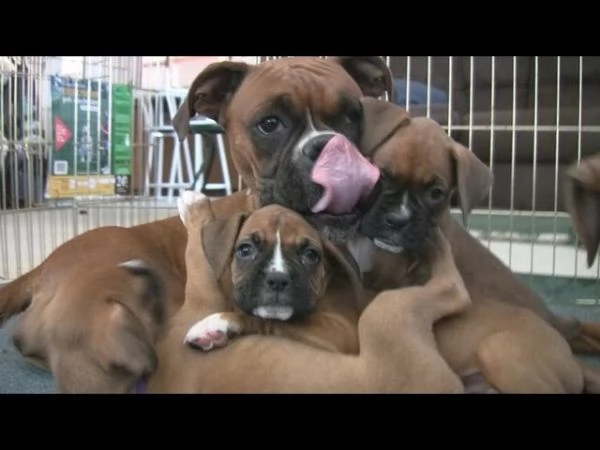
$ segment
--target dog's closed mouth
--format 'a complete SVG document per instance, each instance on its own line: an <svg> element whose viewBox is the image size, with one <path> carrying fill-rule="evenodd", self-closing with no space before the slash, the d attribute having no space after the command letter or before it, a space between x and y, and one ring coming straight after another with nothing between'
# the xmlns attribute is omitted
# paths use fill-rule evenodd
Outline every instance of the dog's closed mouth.
<svg viewBox="0 0 600 450"><path fill-rule="evenodd" d="M260 306L253 309L253 315L257 316L263 319L272 319L276 320L285 321L289 320L292 316L294 311L292 307L288 306Z"/></svg>
<svg viewBox="0 0 600 450"><path fill-rule="evenodd" d="M383 239L376 238L373 241L376 246L381 249L392 253L398 254L403 252L404 248L403 246L395 245L390 242Z"/></svg>

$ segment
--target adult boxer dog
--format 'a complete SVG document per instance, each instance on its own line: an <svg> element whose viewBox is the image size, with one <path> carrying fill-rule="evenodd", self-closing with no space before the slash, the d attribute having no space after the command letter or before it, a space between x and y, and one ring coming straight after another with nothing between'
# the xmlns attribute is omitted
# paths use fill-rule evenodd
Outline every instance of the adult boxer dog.
<svg viewBox="0 0 600 450"><path fill-rule="evenodd" d="M209 214L199 215L200 227L191 226L186 255L187 280L185 303L172 320L167 335L156 345L161 363L148 384L150 393L463 393L463 383L439 354L432 331L433 323L444 317L463 311L471 302L454 264L449 244L441 234L432 256L432 278L422 286L387 291L377 296L365 309L358 322L359 353L350 355L323 349L321 343L307 345L292 337L245 335L232 340L225 348L201 354L182 343L197 319L221 311L229 303L216 279L214 269L219 273L226 262L210 264L206 256L214 251L202 235L212 219ZM252 229L254 224L270 235L276 234L263 213L280 209L268 207L247 217L239 236ZM227 261L230 257L228 251L219 251L220 260ZM231 220L226 223L237 229L237 220ZM351 295L351 290L343 289L342 294ZM299 236L311 232L298 230ZM221 227L225 235L229 233L226 227ZM241 272L252 273L250 267Z"/></svg>
<svg viewBox="0 0 600 450"><path fill-rule="evenodd" d="M193 82L185 101L173 122L181 140L188 135L190 118L197 114L216 120L226 130L232 159L246 186L258 194L260 205L279 204L300 213L335 242L345 241L348 231L358 224L360 204L369 204L369 196L379 177L378 170L368 163L356 148L370 143L370 124L363 122L362 96L381 97L386 91L393 95L392 75L381 57L343 57L326 59L295 57L269 61L254 66L235 62L216 63L207 67Z"/></svg>
<svg viewBox="0 0 600 450"><path fill-rule="evenodd" d="M324 60L315 58L295 58L272 61L254 66L228 62L211 65L196 78L185 103L173 123L183 137L187 134L189 117L197 112L223 121L236 167L251 193L238 193L218 201L224 215L232 214L267 203L282 203L317 220L322 211L311 211L324 192L327 197L323 211L354 209L354 202L367 195L377 173L350 143L369 138L369 125L363 121L360 99L365 95L381 95L392 88L391 76L381 57L342 57ZM151 354L153 350L156 323L143 321L136 311L121 316L115 315L104 300L105 295L127 297L131 295L130 279L119 277L119 282L111 282L111 293L101 288L116 266L129 260L140 260L152 267L165 286L166 321L183 303L186 270L184 256L187 234L178 216L130 228L102 227L78 236L59 247L37 267L0 290L0 323L15 314L25 311L15 333L15 340L24 355L33 355L54 373L61 392L128 392L142 376L152 372L153 364L137 364L132 368L113 363L110 349L117 347L122 359L136 361L139 346L129 345L124 335L143 342ZM76 352L88 355L80 364L71 366L69 378L48 360L68 359ZM325 163L337 155L347 158L349 167L346 174L328 170ZM332 218L342 223L355 223L356 214ZM99 303L94 315L84 314L92 298ZM344 193L340 186L349 181L357 188ZM322 157L316 174L311 169L314 157ZM87 280L87 286L71 290L80 280ZM74 330L63 340L59 329ZM322 176L322 188L309 178ZM106 329L107 333L90 333L96 329ZM82 304L79 308L55 305ZM327 152L318 153L328 145ZM106 349L95 353L94 348Z"/></svg>
<svg viewBox="0 0 600 450"><path fill-rule="evenodd" d="M409 260L409 267L427 265L425 250L440 225L452 246L457 266L471 295L473 304L467 311L437 323L435 331L440 351L456 373L465 377L480 371L488 383L501 393L580 393L583 389L583 373L566 341L556 330L531 310L517 305L522 299L516 298L523 289L511 279L502 277L506 273L497 262L485 272L481 269L490 259L468 251L475 247L461 247L466 241L461 235L467 231L452 222L449 210L450 197L456 193L464 215L486 195L492 179L491 172L474 154L450 138L436 122L427 118L413 118L400 128L372 155L374 161L382 170L384 177L380 195L361 221L359 233L369 239L356 257L363 265L365 285L377 291L397 287L403 283L404 274L397 271L398 261ZM370 255L363 254L371 241ZM509 285L500 287L494 280ZM428 278L426 273L417 276ZM388 113L393 114L393 105Z"/></svg>
<svg viewBox="0 0 600 450"><path fill-rule="evenodd" d="M190 328L184 341L206 351L227 345L229 338L237 335L258 334L284 336L328 350L344 353L358 353L357 327L359 303L363 288L351 255L344 256L339 249L325 239L297 213L278 205L270 205L248 213L240 213L228 218L216 219L212 213L210 200L193 192L184 192L178 200L179 211L188 231L186 258L196 267L199 259L206 258L222 286L226 302L220 305L214 303L220 296L206 296L204 289L189 288L186 301L199 304L209 302L222 311L207 316Z"/></svg>
<svg viewBox="0 0 600 450"><path fill-rule="evenodd" d="M590 268L596 257L600 243L600 152L582 159L579 163L572 164L565 175L565 192L567 209L571 217L573 226L587 254L587 263ZM600 333L597 338L600 339Z"/></svg>

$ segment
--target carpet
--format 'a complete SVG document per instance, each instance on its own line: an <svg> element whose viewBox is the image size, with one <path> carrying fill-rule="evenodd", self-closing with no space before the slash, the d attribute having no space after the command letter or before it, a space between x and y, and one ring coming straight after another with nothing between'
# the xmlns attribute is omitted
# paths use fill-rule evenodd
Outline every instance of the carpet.
<svg viewBox="0 0 600 450"><path fill-rule="evenodd" d="M12 343L11 337L19 316L15 316L0 329L0 394L34 394L39 393L43 394L56 393L53 378L51 374L36 367L25 361Z"/></svg>

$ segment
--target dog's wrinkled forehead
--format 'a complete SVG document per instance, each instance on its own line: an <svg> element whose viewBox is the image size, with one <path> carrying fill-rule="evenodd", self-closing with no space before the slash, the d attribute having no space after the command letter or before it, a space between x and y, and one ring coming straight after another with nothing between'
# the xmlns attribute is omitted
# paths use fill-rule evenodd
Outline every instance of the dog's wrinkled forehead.
<svg viewBox="0 0 600 450"><path fill-rule="evenodd" d="M385 172L395 178L403 180L408 184L421 184L429 182L436 178L441 180L448 184L453 182L452 160L450 154L452 143L451 139L437 123L430 119L423 117L412 118L408 125L400 128L385 142L377 149L373 156L373 160L376 165L383 168Z"/></svg>
<svg viewBox="0 0 600 450"><path fill-rule="evenodd" d="M339 109L344 100L354 98L357 102L362 96L360 88L352 78L340 65L327 60L304 58L293 58L285 64L280 60L269 61L257 66L247 77L233 98L229 109L236 112L242 121L247 122L253 120L258 113L272 106L282 106L302 114L308 110L315 116L322 114L329 114ZM245 108L237 108L237 105L245 105ZM257 97L257 92L263 93ZM259 98L261 103L256 103Z"/></svg>
<svg viewBox="0 0 600 450"><path fill-rule="evenodd" d="M295 246L302 242L309 242L317 246L320 241L318 232L311 226L300 215L293 211L278 205L273 204L259 209L252 213L245 222L240 231L239 240L244 239L251 235L256 236L262 241L273 245L277 240L284 246Z"/></svg>

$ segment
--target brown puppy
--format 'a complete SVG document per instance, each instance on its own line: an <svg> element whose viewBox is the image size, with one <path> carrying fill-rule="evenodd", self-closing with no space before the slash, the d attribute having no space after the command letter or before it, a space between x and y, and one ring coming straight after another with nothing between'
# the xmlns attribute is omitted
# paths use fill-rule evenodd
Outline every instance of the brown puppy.
<svg viewBox="0 0 600 450"><path fill-rule="evenodd" d="M587 254L587 263L590 268L596 257L600 243L600 153L581 159L580 164L573 164L567 172L565 185L566 203L575 230Z"/></svg>
<svg viewBox="0 0 600 450"><path fill-rule="evenodd" d="M60 246L35 269L10 283L0 290L0 323L15 314L23 312L13 335L13 341L20 352L31 362L53 372L59 391L72 393L93 392L129 393L138 381L147 377L156 367L157 359L154 349L154 343L168 319L180 308L184 300L186 231L178 216L130 228L114 227L102 227L82 234ZM253 209L254 199L243 192L214 201L214 212L220 217L239 211Z"/></svg>
<svg viewBox="0 0 600 450"><path fill-rule="evenodd" d="M580 353L600 354L600 324L596 322L582 321L573 317L557 316L551 312L540 297L522 281L517 278L495 255L475 238L457 221L447 211L440 216L440 225L444 233L451 243L456 264L473 299L483 296L491 295L500 301L532 310L559 331L567 340L574 351ZM380 144L384 144L392 136L397 136L396 132L410 122L404 110L390 103L366 98L363 102L364 121L378 126L370 126L369 139L361 148L367 156L372 155ZM451 154L457 158L457 192L465 224L470 211L486 197L490 180L489 170L484 170L461 172L460 168L469 165L469 161L476 166L485 167L480 161L471 157L469 152L454 151L459 147L451 146ZM419 154L416 140L421 139L423 146L430 146L435 135L435 129L433 133L408 133L404 135L414 141L407 143L408 147L413 146L415 155L408 159L407 164L422 162L426 167L428 158ZM417 214L411 219L412 224L421 216ZM444 158L443 153L437 154L436 158ZM477 177L477 173L486 175Z"/></svg>
<svg viewBox="0 0 600 450"><path fill-rule="evenodd" d="M237 212L255 208L258 199L263 203L282 203L316 218L320 215L309 210L314 203L325 189L310 179L313 160L333 137L337 137L338 145L329 145L328 154L337 152L358 161L364 172L354 172L353 179L361 186L344 205L353 208L352 202L367 196L374 171L347 142L355 142L368 136L368 128L358 113L362 95L380 95L392 89L391 76L381 57L344 57L327 60L314 58L284 59L254 66L229 62L212 65L200 74L194 82L187 100L174 121L176 127L186 136L189 117L197 112L215 118L222 118L227 132L228 143L237 168L252 191L249 196L240 192L218 202L224 211ZM133 329L129 321L147 323L135 314L122 320L115 317L103 299L108 295L128 296L132 293L128 278L118 277L125 285L116 285L111 281L112 293L105 292L101 286L108 283L114 268L126 261L139 260L155 268L157 276L165 283L166 315L167 319L182 305L185 282L184 256L187 234L179 218L175 217L131 228L103 227L78 236L57 249L38 267L0 290L0 322L26 309L15 336L25 355L33 353L53 372L62 391L91 392L127 392L142 373L151 372L153 365L146 364L143 370L129 368L123 378L120 368L103 370L112 365L106 352L93 352L92 348L113 348L113 344L105 341L110 335L91 332L107 322L115 321L115 326ZM57 369L59 363L47 364L51 354L69 360L71 351L90 355L80 365L72 366L70 376L62 381L63 373ZM91 334L86 340L75 334L65 341L54 341L66 323ZM124 342L123 333L115 332L121 349L132 362L138 357L134 347ZM147 348L153 348L154 322L133 338L144 340ZM325 178L331 197L335 200L341 181ZM83 314L90 301L101 304L94 315ZM70 290L80 279L88 281L79 290ZM49 307L57 302L66 305L81 303L80 307ZM65 310L65 315L55 316L55 310ZM42 337L37 331L41 329L47 330Z"/></svg>
<svg viewBox="0 0 600 450"><path fill-rule="evenodd" d="M448 230L450 197L456 192L464 214L483 199L491 183L491 172L474 154L451 139L437 123L427 118L413 118L395 132L373 155L374 162L381 167L384 177L380 195L361 221L359 232L373 243L370 267L365 266L365 255L356 256L363 265L365 285L377 291L403 285L405 273L398 273L396 261L414 261L417 267L428 264L427 257L423 252L440 224L453 246L453 253L457 258L456 242L453 238L453 230ZM499 296L500 292L483 289L463 275L471 295L473 304L467 311L439 322L434 328L441 353L456 373L464 377L480 371L492 387L502 393L580 393L583 389L583 374L566 341L557 331L530 310L509 304L510 300ZM481 267L485 260L476 259L470 263ZM420 273L417 278L428 276Z"/></svg>
<svg viewBox="0 0 600 450"><path fill-rule="evenodd" d="M286 208L276 205L267 206L248 214L241 213L228 218L214 219L209 200L192 192L186 192L179 200L180 213L189 234L187 260L206 258L223 287L226 303L220 312L209 315L193 325L186 335L185 342L205 350L226 346L229 336L255 334L284 336L325 349L345 353L358 353L358 296L362 295L361 282L351 256L344 257L335 246L325 239L298 214ZM199 304L198 308L207 308L201 303L208 300L214 306L214 299L207 299L202 290L188 290L186 301ZM197 242L200 235L203 242Z"/></svg>
<svg viewBox="0 0 600 450"><path fill-rule="evenodd" d="M328 351L317 347L330 347L324 341L332 338L316 341L309 339L309 346L295 339L305 339L308 335L295 334L289 337L247 335L236 338L225 347L213 352L201 353L182 343L197 319L225 309L230 302L216 281L214 269L226 266L231 254L222 250L216 253L221 262L210 264L203 249L212 252L217 241L211 246L203 234L214 221L209 212L196 216L194 226L190 225L189 243L186 253L187 279L185 303L170 323L170 329L157 346L161 363L149 382L149 392L154 393L463 393L464 389L461 381L439 354L432 330L433 324L442 318L462 311L469 306L470 300L452 259L450 246L441 234L432 249L432 278L422 286L387 291L377 296L364 311L358 322L359 355L349 355ZM252 229L254 224L272 235L262 209L263 214L251 215L244 224L239 236ZM329 330L342 335L353 332L344 325L342 330ZM229 220L226 225L239 226L237 220ZM344 295L349 296L349 288L342 286ZM287 224L297 221L285 215ZM226 227L220 227L225 235L230 233ZM302 225L298 232L307 233ZM340 269L341 276L346 270Z"/></svg>

